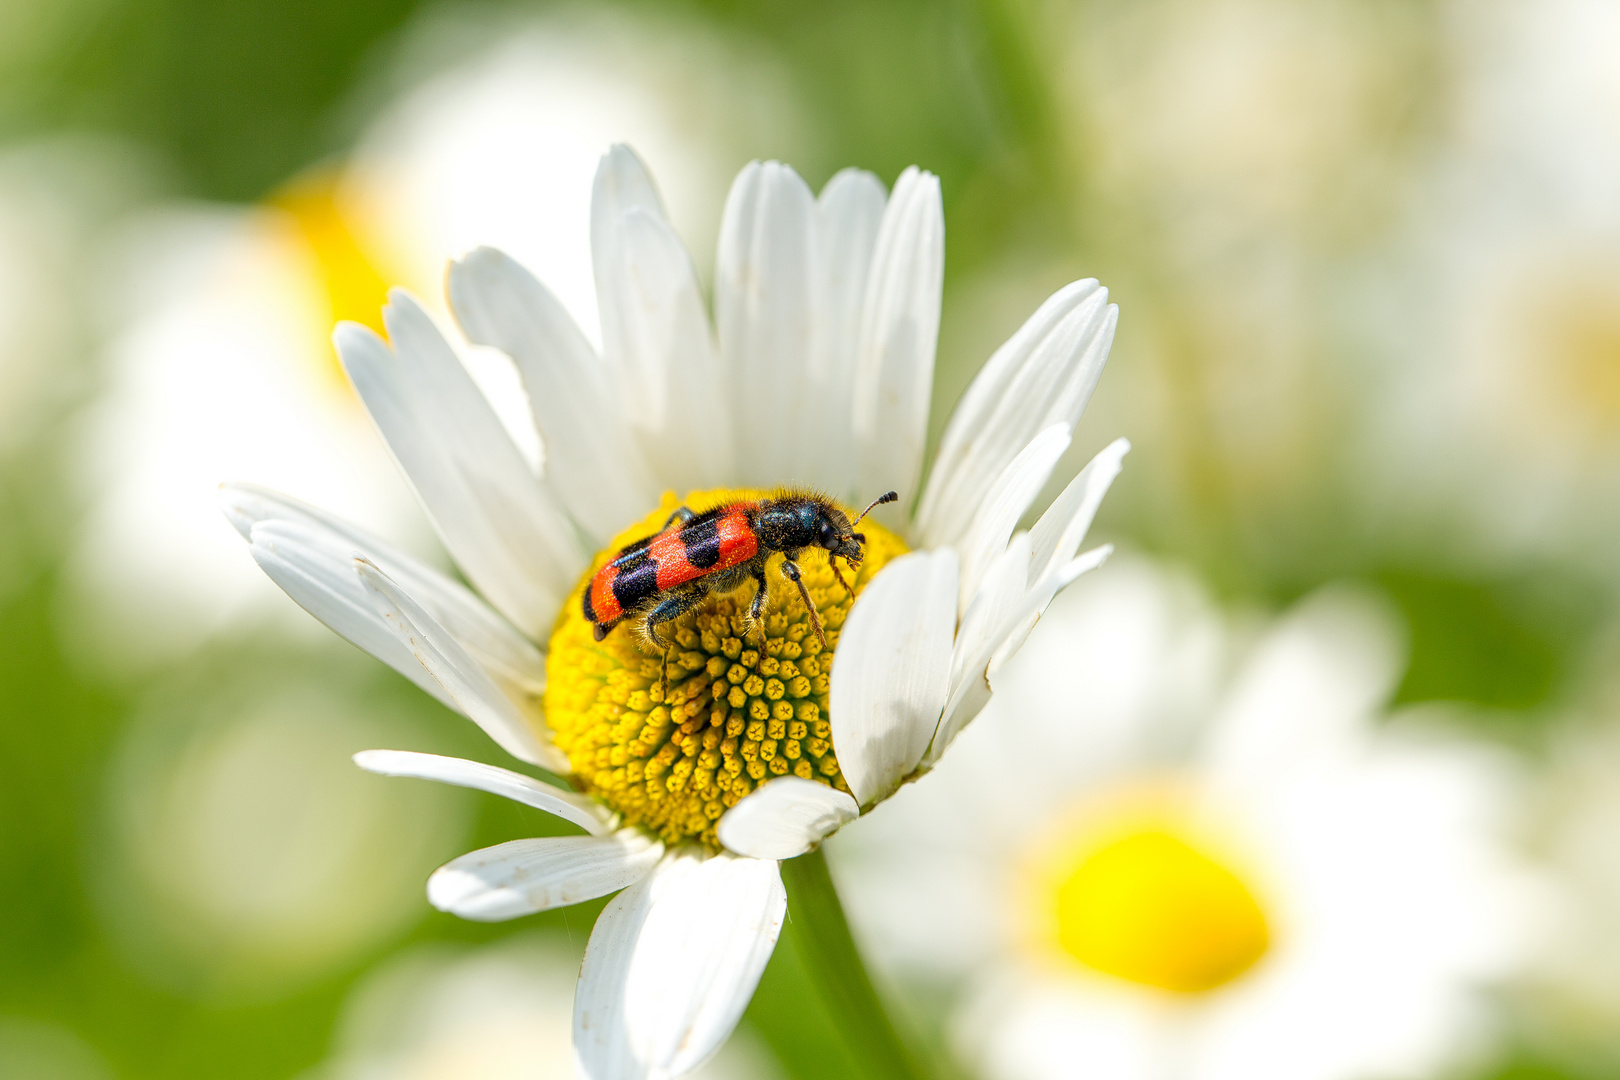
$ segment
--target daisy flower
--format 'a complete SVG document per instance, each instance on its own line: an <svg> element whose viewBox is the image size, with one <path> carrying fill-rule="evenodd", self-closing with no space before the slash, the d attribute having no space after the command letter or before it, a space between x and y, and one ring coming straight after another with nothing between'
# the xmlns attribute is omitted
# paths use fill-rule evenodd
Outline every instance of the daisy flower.
<svg viewBox="0 0 1620 1080"><path fill-rule="evenodd" d="M1482 1017L1473 989L1517 962L1529 883L1505 849L1495 816L1505 794L1503 765L1482 747L1381 722L1380 709L1398 674L1400 648L1381 610L1349 590L1327 590L1307 599L1247 647L1190 583L1137 564L1119 565L1053 607L1017 659L997 674L994 704L929 783L914 786L838 850L857 924L915 974L961 977L966 987L955 1028L963 1052L989 1080L1163 1080L1328 1080L1431 1075L1469 1049Z"/></svg>
<svg viewBox="0 0 1620 1080"><path fill-rule="evenodd" d="M696 275L640 159L621 145L600 161L589 219L602 345L598 353L540 281L500 252L479 248L448 269L449 304L469 340L507 352L520 372L544 447L543 473L529 469L432 317L397 290L384 314L388 341L360 325L341 324L335 339L352 382L471 590L317 509L253 486L228 486L224 505L263 569L314 616L477 723L508 753L566 779L566 787L486 764L391 750L357 755L362 768L483 789L559 815L589 835L515 841L454 859L429 880L430 902L467 918L497 921L620 891L596 921L575 993L574 1040L584 1071L595 1079L681 1075L711 1056L737 1023L778 937L786 901L779 861L796 857L930 767L991 696L986 676L1016 650L1053 595L1108 553L1075 554L1127 447L1116 442L1073 479L1028 533L1013 530L1057 463L1106 360L1118 314L1092 279L1062 288L989 360L958 406L923 483L924 449L941 295L944 225L937 179L909 168L889 194L870 173L843 171L816 197L789 167L752 163L734 181L720 226L712 331ZM658 531L679 504L700 512L787 483L809 485L849 505L897 489L900 503L874 515L851 598L820 551L803 556L803 578L827 632L824 648L797 593L770 563L768 604L757 628L743 618L749 594L714 596L661 631L678 643L665 693L662 658L646 653L630 626L596 639L580 607L583 585L622 545Z"/></svg>

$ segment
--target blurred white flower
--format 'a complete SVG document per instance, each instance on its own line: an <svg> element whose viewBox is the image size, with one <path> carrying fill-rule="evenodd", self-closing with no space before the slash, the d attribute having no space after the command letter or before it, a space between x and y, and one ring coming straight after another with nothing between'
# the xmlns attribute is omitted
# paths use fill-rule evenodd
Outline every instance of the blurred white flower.
<svg viewBox="0 0 1620 1080"><path fill-rule="evenodd" d="M1554 215L1567 211L1612 228L1620 224L1620 202L1614 198L1614 178L1620 175L1620 67L1613 59L1620 44L1620 8L1609 0L1546 0L1531 6L1509 0L1454 0L1445 7L1448 62L1457 80L1451 102L1453 151L1464 159L1458 163L1470 179L1526 199Z"/></svg>
<svg viewBox="0 0 1620 1080"><path fill-rule="evenodd" d="M1409 343L1370 446L1378 463L1367 498L1399 506L1407 500L1461 514L1476 528L1468 544L1497 558L1538 551L1590 558L1615 572L1612 536L1620 521L1620 285L1620 228L1606 234L1571 222L1536 221L1523 215L1485 214L1483 219L1452 219L1425 261L1433 303L1412 314Z"/></svg>
<svg viewBox="0 0 1620 1080"><path fill-rule="evenodd" d="M302 1080L573 1080L578 1075L571 1041L573 974L580 962L578 951L538 936L520 935L481 949L466 951L431 946L404 954L370 975L354 990L344 1008L332 1058ZM697 1080L770 1080L779 1073L767 1052L745 1036L731 1040L716 1058L691 1075Z"/></svg>
<svg viewBox="0 0 1620 1080"><path fill-rule="evenodd" d="M1305 601L1247 647L1191 583L1140 564L1123 563L1058 600L1019 655L996 677L993 704L928 784L914 785L835 847L865 938L912 972L969 977L956 1029L964 1054L992 1080L1186 1078L1190 1080L1340 1080L1428 1075L1473 1049L1481 1017L1476 985L1513 969L1530 916L1528 880L1505 849L1495 818L1506 792L1504 764L1484 748L1382 725L1379 713L1398 671L1400 649L1381 609L1354 593L1329 589Z"/></svg>
<svg viewBox="0 0 1620 1080"><path fill-rule="evenodd" d="M1327 231L1392 163L1415 61L1418 23L1404 12L1338 0L1213 0L1153 0L1141 4L1075 8L1059 84L1106 190L1123 202L1125 211L1166 230L1165 238L1182 258L1206 258L1223 246L1253 240L1257 226L1272 231L1271 241Z"/></svg>
<svg viewBox="0 0 1620 1080"><path fill-rule="evenodd" d="M1097 402L1099 410L1122 429L1138 432L1143 482L1125 493L1137 518L1190 551L1229 530L1251 558L1283 566L1300 554L1291 534L1310 525L1308 512L1344 450L1338 434L1360 391L1358 358L1341 344L1349 298L1346 264L1392 224L1417 145L1426 31L1419 7L1340 0L1146 0L1128 4L1048 5L1067 15L1056 43L1055 89L1081 183L1073 189L1086 246L1099 245L1142 310L1118 372Z"/></svg>
<svg viewBox="0 0 1620 1080"><path fill-rule="evenodd" d="M1615 575L1620 569L1611 540L1620 517L1620 299L1620 92L1620 9L1602 0L1556 0L1531 7L1509 3L1457 4L1449 12L1454 109L1429 178L1412 207L1409 233L1391 252L1368 312L1379 316L1389 363L1381 410L1366 433L1367 501L1381 517L1397 512L1432 525L1436 515L1467 521L1463 542L1496 561L1532 552L1578 558Z"/></svg>
<svg viewBox="0 0 1620 1080"><path fill-rule="evenodd" d="M256 208L182 206L161 210L130 226L111 247L109 387L86 419L82 471L94 500L72 567L79 597L77 628L112 661L131 665L180 653L232 622L294 612L242 555L214 508L220 482L251 476L307 497L367 526L431 551L430 534L337 364L330 337L334 322L348 318L375 327L390 284L437 298L447 261L480 244L498 244L533 260L587 327L596 325L587 226L592 174L602 150L623 137L643 139L674 194L677 220L707 227L719 207L691 194L722 190L740 141L758 134L768 119L791 132L767 72L730 62L725 43L677 26L635 28L598 20L458 28L435 19L423 31L483 43L449 67L409 43L402 52L397 97L360 139L351 161L299 177ZM503 355L457 344L532 466L540 447L515 372ZM721 71L735 74L750 91L722 99L715 89ZM295 616L274 625L300 630L309 624Z"/></svg>
<svg viewBox="0 0 1620 1080"><path fill-rule="evenodd" d="M145 975L182 992L223 998L271 996L352 961L420 918L420 907L409 900L417 879L464 838L467 803L453 792L366 784L347 763L346 756L376 740L384 729L363 698L334 679L323 682L263 678L234 680L225 691L194 687L150 701L116 755L109 780L109 845L95 860L103 916Z"/></svg>

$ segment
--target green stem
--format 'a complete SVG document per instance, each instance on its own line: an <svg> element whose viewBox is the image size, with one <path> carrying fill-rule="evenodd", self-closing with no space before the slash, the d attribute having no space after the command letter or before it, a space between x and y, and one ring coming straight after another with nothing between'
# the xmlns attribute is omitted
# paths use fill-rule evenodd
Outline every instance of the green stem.
<svg viewBox="0 0 1620 1080"><path fill-rule="evenodd" d="M780 864L787 891L790 931L804 968L809 972L853 1057L871 1076L901 1080L928 1080L928 1072L901 1036L873 985L853 938L821 848Z"/></svg>

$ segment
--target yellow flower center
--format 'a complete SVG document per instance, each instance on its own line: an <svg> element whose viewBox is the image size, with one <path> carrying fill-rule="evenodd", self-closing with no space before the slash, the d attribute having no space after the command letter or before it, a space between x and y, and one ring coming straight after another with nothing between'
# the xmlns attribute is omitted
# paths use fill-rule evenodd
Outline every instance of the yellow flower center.
<svg viewBox="0 0 1620 1080"><path fill-rule="evenodd" d="M581 597L592 576L626 544L656 533L680 504L698 513L728 503L765 497L762 491L724 489L692 493L682 502L669 492L659 509L620 534L597 558L564 605L549 642L544 714L558 747L569 757L576 787L609 803L628 823L641 825L669 843L693 839L718 849L714 826L724 811L769 778L791 774L847 791L832 745L827 704L833 653L853 599L836 580L822 548L805 548L797 562L828 639L823 650L797 589L780 574L781 555L772 555L766 565L769 596L759 628L748 629L746 615L756 587L751 582L729 594L712 594L691 611L658 628L660 636L677 644L669 663L667 694L660 691L663 658L644 643L634 620L625 620L598 643L582 611ZM867 538L863 560L856 574L840 567L858 595L885 563L908 550L898 537L869 519L860 525Z"/></svg>
<svg viewBox="0 0 1620 1080"><path fill-rule="evenodd" d="M1213 990L1232 982L1260 960L1272 941L1265 912L1244 880L1217 854L1219 847L1184 815L1158 804L1145 814L1140 804L1098 826L1095 817L1077 832L1071 830L1040 869L1036 901L1047 941L1066 957L1102 973L1147 986L1189 995Z"/></svg>
<svg viewBox="0 0 1620 1080"><path fill-rule="evenodd" d="M1495 406L1502 411L1500 426L1507 433L1532 440L1536 445L1579 455L1610 452L1620 438L1620 265L1611 254L1562 247L1537 257L1523 257L1515 263L1516 272L1478 305L1485 314L1463 346L1491 365L1487 370L1497 375Z"/></svg>
<svg viewBox="0 0 1620 1080"><path fill-rule="evenodd" d="M1584 417L1592 435L1611 438L1620 430L1620 291L1606 294L1588 287L1585 295L1567 296L1542 324L1548 365L1559 382L1560 404L1569 412Z"/></svg>
<svg viewBox="0 0 1620 1080"><path fill-rule="evenodd" d="M386 336L380 312L386 301L390 283L368 252L339 204L336 174L322 170L296 179L272 196L269 204L290 214L309 257L317 282L317 293L325 298L330 308L315 323L327 328L342 320L356 321ZM327 346L327 368L340 386L348 386L334 348Z"/></svg>

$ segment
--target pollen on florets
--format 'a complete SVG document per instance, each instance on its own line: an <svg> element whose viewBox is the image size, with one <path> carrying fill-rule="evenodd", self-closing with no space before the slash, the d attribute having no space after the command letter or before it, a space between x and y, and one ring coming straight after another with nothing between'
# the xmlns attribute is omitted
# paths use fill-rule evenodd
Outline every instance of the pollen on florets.
<svg viewBox="0 0 1620 1080"><path fill-rule="evenodd" d="M658 531L679 504L700 512L718 505L765 497L765 492L733 489L691 493L682 501L669 492L658 510L620 534L596 559L564 605L549 643L544 712L556 744L569 758L576 786L613 806L628 824L639 824L668 843L693 839L717 849L716 824L724 812L764 781L789 774L847 791L832 744L828 699L833 653L853 600L836 581L823 549L806 549L797 560L828 637L826 650L817 640L798 591L780 575L781 555L772 556L765 569L770 592L759 630L748 630L746 615L755 587L751 582L727 595L714 595L659 630L677 644L670 661L668 693L660 692L661 656L651 651L629 620L597 642L581 610L581 596L596 571L624 545ZM868 519L861 524L867 539L862 566L850 578L857 596L884 564L907 550L900 538Z"/></svg>

